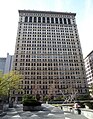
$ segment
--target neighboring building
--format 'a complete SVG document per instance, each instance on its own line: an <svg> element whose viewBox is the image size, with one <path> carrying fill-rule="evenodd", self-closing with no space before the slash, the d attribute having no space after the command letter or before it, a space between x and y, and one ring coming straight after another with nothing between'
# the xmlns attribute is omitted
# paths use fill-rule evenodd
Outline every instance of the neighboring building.
<svg viewBox="0 0 93 119"><path fill-rule="evenodd" d="M9 55L9 53L7 53L7 57L5 58L0 58L0 69L5 75L5 73L9 73L12 69L13 61L13 56Z"/></svg>
<svg viewBox="0 0 93 119"><path fill-rule="evenodd" d="M93 51L91 51L85 58L84 60L85 64L86 75L87 81L89 86L93 85Z"/></svg>
<svg viewBox="0 0 93 119"><path fill-rule="evenodd" d="M13 62L13 56L11 54L10 56L8 52L7 55L7 56L6 60L4 73L8 73L12 70Z"/></svg>
<svg viewBox="0 0 93 119"><path fill-rule="evenodd" d="M4 73L5 68L6 58L0 58L0 71L2 71Z"/></svg>
<svg viewBox="0 0 93 119"><path fill-rule="evenodd" d="M26 10L19 10L19 14L18 31L16 40L16 44L14 58L13 69L16 70L20 71L23 75L24 79L22 82L21 87L25 91L16 92L13 92L15 97L15 93L17 98L18 96L18 100L21 100L22 95L25 94L32 94L34 95L39 94L43 97L49 95L47 96L67 95L71 95L71 93L76 94L86 94L87 90L87 81L86 83L84 64L81 47L78 32L76 23L75 18L76 14L74 13L60 12L42 11Z"/></svg>

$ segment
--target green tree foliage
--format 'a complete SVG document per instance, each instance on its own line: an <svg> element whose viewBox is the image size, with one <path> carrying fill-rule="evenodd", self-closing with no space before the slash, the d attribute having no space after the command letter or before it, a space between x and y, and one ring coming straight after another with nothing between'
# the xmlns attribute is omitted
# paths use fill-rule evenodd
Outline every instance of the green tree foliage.
<svg viewBox="0 0 93 119"><path fill-rule="evenodd" d="M20 73L16 71L12 71L7 74L4 74L0 73L0 96L7 96L8 94L11 90L15 90L19 89L19 85L21 80L22 80L22 75L18 74Z"/></svg>
<svg viewBox="0 0 93 119"><path fill-rule="evenodd" d="M81 95L77 96L77 100L89 100L90 98L90 96L88 92L86 95Z"/></svg>
<svg viewBox="0 0 93 119"><path fill-rule="evenodd" d="M41 97L40 98L40 94L36 94L36 99L39 101Z"/></svg>
<svg viewBox="0 0 93 119"><path fill-rule="evenodd" d="M55 98L55 101L64 101L64 96L59 96Z"/></svg>
<svg viewBox="0 0 93 119"><path fill-rule="evenodd" d="M45 101L49 101L49 97L47 96L46 96L42 99Z"/></svg>

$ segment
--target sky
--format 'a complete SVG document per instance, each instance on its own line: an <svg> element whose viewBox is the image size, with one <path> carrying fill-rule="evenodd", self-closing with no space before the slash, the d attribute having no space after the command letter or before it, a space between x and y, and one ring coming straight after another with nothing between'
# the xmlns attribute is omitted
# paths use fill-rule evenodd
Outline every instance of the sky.
<svg viewBox="0 0 93 119"><path fill-rule="evenodd" d="M76 21L78 29L79 35L80 40L83 54L84 59L93 49L93 0L0 0L0 57L6 57L7 53L8 53L11 55L13 55L15 50L16 37L17 35L18 21L19 17L18 10L35 10L52 11L69 12L76 13Z"/></svg>

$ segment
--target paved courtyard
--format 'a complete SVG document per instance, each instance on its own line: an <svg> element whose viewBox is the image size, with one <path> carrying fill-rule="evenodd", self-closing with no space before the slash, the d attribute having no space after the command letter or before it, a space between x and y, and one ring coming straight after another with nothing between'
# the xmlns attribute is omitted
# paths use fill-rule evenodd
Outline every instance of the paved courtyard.
<svg viewBox="0 0 93 119"><path fill-rule="evenodd" d="M60 109L58 108L60 107L54 107L50 105L46 104L43 104L43 105L45 108L45 110L41 111L35 111L37 112L33 111L34 112L27 111L23 111L23 109L22 105L17 105L17 107L15 108L9 108L6 115L2 117L0 117L0 119L89 119L81 115L75 114L68 112L64 112Z"/></svg>

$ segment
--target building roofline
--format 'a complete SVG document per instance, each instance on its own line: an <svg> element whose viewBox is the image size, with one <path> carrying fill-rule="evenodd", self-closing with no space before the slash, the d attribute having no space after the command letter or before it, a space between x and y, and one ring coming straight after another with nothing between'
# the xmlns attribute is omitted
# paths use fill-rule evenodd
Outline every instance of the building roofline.
<svg viewBox="0 0 93 119"><path fill-rule="evenodd" d="M90 55L93 53L93 49L85 58L85 59Z"/></svg>
<svg viewBox="0 0 93 119"><path fill-rule="evenodd" d="M44 11L32 10L18 10L19 13L25 13L23 12L28 13L39 13L52 14L61 14L68 15L72 15L76 16L76 13L67 12L63 12L51 11Z"/></svg>
<svg viewBox="0 0 93 119"><path fill-rule="evenodd" d="M6 57L0 57L0 59L6 59Z"/></svg>

